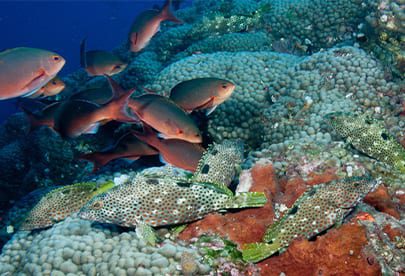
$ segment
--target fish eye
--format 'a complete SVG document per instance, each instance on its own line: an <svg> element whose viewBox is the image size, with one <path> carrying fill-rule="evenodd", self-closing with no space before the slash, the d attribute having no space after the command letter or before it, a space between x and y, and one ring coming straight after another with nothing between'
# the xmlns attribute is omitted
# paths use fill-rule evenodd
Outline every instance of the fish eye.
<svg viewBox="0 0 405 276"><path fill-rule="evenodd" d="M55 61L59 61L60 59L60 57L56 55L51 58Z"/></svg>
<svg viewBox="0 0 405 276"><path fill-rule="evenodd" d="M222 84L222 88L226 89L227 87L227 85L226 84Z"/></svg>
<svg viewBox="0 0 405 276"><path fill-rule="evenodd" d="M120 69L121 67L121 65L117 65L113 68L116 69Z"/></svg>
<svg viewBox="0 0 405 276"><path fill-rule="evenodd" d="M103 206L103 202L101 201L95 201L91 206L92 209L97 210L101 209Z"/></svg>
<svg viewBox="0 0 405 276"><path fill-rule="evenodd" d="M52 84L55 85L58 83L56 81L52 81Z"/></svg>

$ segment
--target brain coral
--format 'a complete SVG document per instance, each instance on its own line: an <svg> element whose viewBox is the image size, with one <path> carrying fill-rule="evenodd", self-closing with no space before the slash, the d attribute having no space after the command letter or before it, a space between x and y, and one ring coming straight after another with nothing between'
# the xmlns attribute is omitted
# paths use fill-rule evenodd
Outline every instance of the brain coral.
<svg viewBox="0 0 405 276"><path fill-rule="evenodd" d="M73 218L69 218L47 230L30 234L29 232L18 232L13 238L3 249L3 253L0 257L0 275L7 275L140 275L180 275L180 265L183 252L191 253L197 261L200 257L197 252L191 250L167 240L162 243L160 247L147 246L144 241L138 239L134 231L121 233L115 230L102 227L92 227L91 222ZM197 274L208 274L210 268L197 262Z"/></svg>
<svg viewBox="0 0 405 276"><path fill-rule="evenodd" d="M303 58L292 55L264 51L258 52L224 52L194 55L174 63L164 69L157 77L151 88L166 94L178 82L199 77L218 77L233 81L237 86L231 98L219 107L209 118L209 132L216 142L228 138L242 138L253 148L264 147L290 139L297 139L309 136L322 139L330 139L329 128L325 125L323 115L335 111L358 111L367 112L386 121L389 128L398 136L405 127L395 115L400 108L399 101L391 101L401 97L399 85L386 80L383 68L379 63L360 49L352 47L341 47L322 52Z"/></svg>

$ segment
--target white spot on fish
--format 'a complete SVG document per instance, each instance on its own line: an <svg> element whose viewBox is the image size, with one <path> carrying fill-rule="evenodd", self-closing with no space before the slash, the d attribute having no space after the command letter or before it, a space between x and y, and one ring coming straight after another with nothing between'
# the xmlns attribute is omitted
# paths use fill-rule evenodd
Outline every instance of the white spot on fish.
<svg viewBox="0 0 405 276"><path fill-rule="evenodd" d="M321 208L321 207L317 205L318 206L314 206L315 211L316 210L320 210Z"/></svg>
<svg viewBox="0 0 405 276"><path fill-rule="evenodd" d="M184 198L181 198L177 199L177 204L182 204L187 201L186 200L185 198Z"/></svg>
<svg viewBox="0 0 405 276"><path fill-rule="evenodd" d="M154 201L154 203L161 203L162 201L162 199L160 198L156 198Z"/></svg>

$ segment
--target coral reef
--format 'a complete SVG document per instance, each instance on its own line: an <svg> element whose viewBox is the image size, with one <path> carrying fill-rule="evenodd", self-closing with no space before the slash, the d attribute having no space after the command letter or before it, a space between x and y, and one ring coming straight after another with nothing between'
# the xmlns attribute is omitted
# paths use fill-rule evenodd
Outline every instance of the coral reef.
<svg viewBox="0 0 405 276"><path fill-rule="evenodd" d="M301 60L295 56L270 52L249 52L202 54L189 57L172 64L161 72L151 87L154 91L168 91L179 82L198 77L217 77L231 80L237 86L231 99L219 107L209 120L209 132L216 142L228 138L242 138L253 148L269 148L270 144L284 143L294 139L313 139L326 142L330 141L329 129L324 122L323 115L335 111L349 112L358 110L366 111L379 118L384 118L397 136L403 131L404 126L395 115L400 108L398 103L392 103L389 96L400 99L400 88L396 83L385 81L383 69L364 52L356 48L344 47L329 50Z"/></svg>
<svg viewBox="0 0 405 276"><path fill-rule="evenodd" d="M30 275L34 274L49 275L62 275L66 274L83 275L91 275L95 274L102 275L146 275L159 274L180 275L181 271L177 268L180 264L183 252L187 252L193 255L197 266L196 270L198 274L207 274L211 268L200 263L201 255L195 250L188 249L180 244L166 240L157 247L147 246L145 242L139 239L134 232L121 232L116 229L109 229L105 227L92 227L91 222L69 217L63 222L57 224L51 229L36 233L19 232L13 238L3 249L3 253L0 257L0 274L13 274Z"/></svg>
<svg viewBox="0 0 405 276"><path fill-rule="evenodd" d="M404 5L403 1L397 0L379 0L377 1L369 1L372 8L370 13L366 16L365 21L366 24L360 25L360 31L362 31L370 36L370 40L365 43L365 47L371 50L385 64L390 67L392 71L403 79L405 76L405 50L404 46L405 36L405 26L404 22L405 14Z"/></svg>
<svg viewBox="0 0 405 276"><path fill-rule="evenodd" d="M361 274L373 275L403 273L404 231L402 222L405 212L405 175L393 172L389 167L350 147L326 122L325 115L334 112L361 113L379 121L393 137L405 145L404 43L404 0L221 0L197 0L189 7L176 11L176 15L184 21L183 25L162 24L161 30L141 53L129 53L124 43L112 52L128 63L127 69L113 78L125 89L139 88L135 95L142 94L141 86L165 95L178 83L195 78L214 77L232 81L237 86L232 96L209 116L192 114L204 129L205 143L234 139L244 139L247 156L235 193L252 191L265 193L268 199L264 207L223 214L214 213L187 226L179 236L183 241L164 240L170 236L167 229L160 229L164 241L154 248L138 238L134 231L83 221L73 216L41 232L17 232L4 248L0 258L0 274L37 275L150 275L154 274L181 275L198 275L221 273L248 275ZM35 189L86 181L102 183L112 179L116 185L127 183L146 164L141 162L129 165L123 161L115 161L95 175L87 175L91 168L75 158L80 154L103 150L124 134L131 126L108 124L95 135L86 135L74 140L64 140L50 129L42 127L29 133L27 119L20 113L9 118L0 128L0 225L9 219L3 213L15 200ZM374 178L381 178L383 184L367 196L364 201L343 224L312 240L295 240L283 254L272 257L256 265L247 265L241 261L240 247L244 244L260 241L268 227L280 218L309 187L343 177L360 176L369 171ZM66 99L75 92L106 84L103 77L90 78L83 69L64 78L66 90L52 99ZM150 168L151 174L182 179L191 176L166 166L162 169ZM234 188L236 180L229 187Z"/></svg>
<svg viewBox="0 0 405 276"><path fill-rule="evenodd" d="M355 222L352 222L337 229L333 229L323 236L317 238L314 242L303 240L297 240L291 244L287 251L280 256L276 256L265 261L259 264L262 275L280 275L281 272L287 275L303 275L310 274L314 275L318 274L331 275L340 273L350 275L356 274L361 275L379 275L380 268L377 263L369 264L367 258L363 252L363 248L367 245L367 237L364 228Z"/></svg>

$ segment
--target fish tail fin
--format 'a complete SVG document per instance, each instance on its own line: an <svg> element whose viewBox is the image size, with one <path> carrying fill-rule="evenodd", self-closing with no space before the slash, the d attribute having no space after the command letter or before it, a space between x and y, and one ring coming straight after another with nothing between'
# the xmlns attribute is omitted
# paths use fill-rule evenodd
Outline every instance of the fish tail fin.
<svg viewBox="0 0 405 276"><path fill-rule="evenodd" d="M160 14L162 19L162 20L166 20L171 21L182 25L183 21L177 18L172 12L170 8L171 6L171 0L166 0L166 1L162 9Z"/></svg>
<svg viewBox="0 0 405 276"><path fill-rule="evenodd" d="M159 139L157 136L156 132L149 126L145 124L143 124L143 130L142 132L138 131L132 131L132 134L142 141L149 144L153 146L157 144Z"/></svg>
<svg viewBox="0 0 405 276"><path fill-rule="evenodd" d="M102 108L105 113L104 116L110 119L122 122L140 122L139 118L134 114L128 106L128 103L131 96L135 91L135 88L128 91L124 91L119 85L118 83L114 81L111 77L105 75L113 91L114 96L112 100L106 105Z"/></svg>
<svg viewBox="0 0 405 276"><path fill-rule="evenodd" d="M80 64L82 68L86 68L87 67L86 54L86 42L87 38L83 38L80 44Z"/></svg>
<svg viewBox="0 0 405 276"><path fill-rule="evenodd" d="M238 208L257 207L261 207L265 205L267 201L267 199L264 193L262 192L243 192L245 193L240 193L235 196L231 198L230 202L227 204L227 208Z"/></svg>
<svg viewBox="0 0 405 276"><path fill-rule="evenodd" d="M22 106L19 106L19 107L28 118L30 126L28 132L29 133L30 133L39 127L43 125L33 112L29 111L29 110Z"/></svg>
<svg viewBox="0 0 405 276"><path fill-rule="evenodd" d="M96 172L97 171L102 167L107 164L110 160L106 158L98 153L91 153L89 154L84 154L80 156L79 155L79 159L88 161L92 163L93 164L93 168L92 173Z"/></svg>
<svg viewBox="0 0 405 276"><path fill-rule="evenodd" d="M252 243L248 244L244 244L242 251L242 256L243 260L247 262L251 262L255 263L265 259L269 257L278 251L280 247L278 243L269 244L267 243Z"/></svg>

